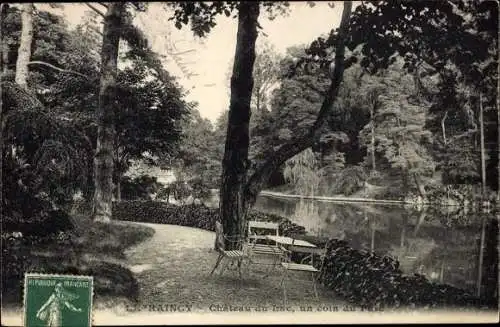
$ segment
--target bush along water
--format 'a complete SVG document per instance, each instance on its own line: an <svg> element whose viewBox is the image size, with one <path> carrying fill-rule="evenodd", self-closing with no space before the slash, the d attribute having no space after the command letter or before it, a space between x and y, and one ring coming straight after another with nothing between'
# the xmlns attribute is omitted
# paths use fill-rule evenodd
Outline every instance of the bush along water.
<svg viewBox="0 0 500 327"><path fill-rule="evenodd" d="M351 303L370 309L394 308L403 307L432 308L439 307L496 307L498 300L479 298L461 289L445 284L439 284L429 281L424 275L404 275L399 268L399 262L394 258L352 248L343 240L320 238L306 234L304 227L300 226L281 216L252 211L247 219L255 220L279 222L281 235L290 236L308 241L320 247L327 245L327 253L320 276L321 283ZM116 202L113 207L113 215L123 220L180 225L205 229L213 231L219 210L201 205L194 205L176 206L160 202L150 201ZM315 260L319 267L319 260Z"/></svg>
<svg viewBox="0 0 500 327"><path fill-rule="evenodd" d="M339 240L330 240L327 250L327 258L321 275L323 284L351 302L369 308L380 309L385 307L389 308L408 307L428 308L443 307L492 307L496 305L492 299L481 299L461 289L449 285L430 282L425 276L417 274L405 276L399 268L399 262L390 256L382 256L366 251L359 251L349 247L345 241Z"/></svg>

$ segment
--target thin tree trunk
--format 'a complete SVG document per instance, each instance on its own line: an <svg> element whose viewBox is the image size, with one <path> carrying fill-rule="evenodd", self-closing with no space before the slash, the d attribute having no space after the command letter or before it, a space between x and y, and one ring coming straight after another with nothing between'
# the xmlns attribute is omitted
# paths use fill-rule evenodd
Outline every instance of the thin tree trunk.
<svg viewBox="0 0 500 327"><path fill-rule="evenodd" d="M413 237L417 237L417 234L420 228L425 221L426 217L427 209L428 208L424 206L421 213L420 214L415 226L413 233Z"/></svg>
<svg viewBox="0 0 500 327"><path fill-rule="evenodd" d="M418 175L414 173L413 175L415 183L419 192L420 196L424 199L426 198L426 192L424 187L419 179Z"/></svg>
<svg viewBox="0 0 500 327"><path fill-rule="evenodd" d="M231 237L243 235L245 231L246 215L246 208L243 190L246 182L246 177L249 166L248 158L249 138L249 125L251 113L250 103L253 86L253 78L252 74L255 57L255 48L259 11L259 2L241 2L239 6L237 41L231 83L231 94L223 166L222 179L220 193L220 211L224 234ZM230 239L226 241L225 248L230 250L238 247L237 243Z"/></svg>
<svg viewBox="0 0 500 327"><path fill-rule="evenodd" d="M122 174L119 172L116 173L115 184L115 197L114 195L115 201L121 202L121 180Z"/></svg>
<svg viewBox="0 0 500 327"><path fill-rule="evenodd" d="M375 242L375 230L376 232L375 227L373 222L371 225L371 240L370 249L372 253L374 252Z"/></svg>
<svg viewBox="0 0 500 327"><path fill-rule="evenodd" d="M482 272L483 266L484 252L485 236L486 218L482 212L481 214L481 232L479 248L479 249L478 272L476 284L476 296L481 297L482 280L483 270Z"/></svg>
<svg viewBox="0 0 500 327"><path fill-rule="evenodd" d="M443 139L443 143L446 144L447 144L446 133L446 129L445 122L447 118L448 114L448 112L447 110L442 120L441 121L442 133Z"/></svg>
<svg viewBox="0 0 500 327"><path fill-rule="evenodd" d="M118 51L124 7L124 3L109 3L104 19L103 41L101 53L101 71L99 101L99 105L97 109L97 117L98 127L97 146L94 160L95 188L93 208L93 219L99 221L109 221L111 218L111 209L113 193L113 172L114 164L113 160L114 130L114 114L115 110L117 63Z"/></svg>
<svg viewBox="0 0 500 327"><path fill-rule="evenodd" d="M372 171L375 172L376 171L375 152L375 128L374 113L374 109L372 106L371 111L371 151L372 167Z"/></svg>
<svg viewBox="0 0 500 327"><path fill-rule="evenodd" d="M34 7L33 3L26 3L22 5L22 12L21 16L22 20L22 27L20 43L16 65L15 82L21 86L22 88L27 89L28 67L28 62L30 61L31 53L31 46L33 38L33 13Z"/></svg>
<svg viewBox="0 0 500 327"><path fill-rule="evenodd" d="M310 130L305 136L297 138L282 146L275 152L273 156L264 161L251 176L245 188L245 197L248 207L252 206L255 202L258 194L262 190L272 173L278 169L285 161L297 154L313 145L314 141L321 133L321 128L333 109L333 105L337 97L340 86L343 78L344 66L345 42L352 6L351 1L345 1L339 31L339 35L336 46L335 63L332 82L327 92L315 122Z"/></svg>
<svg viewBox="0 0 500 327"><path fill-rule="evenodd" d="M486 191L486 171L485 156L484 135L484 118L483 111L482 96L481 94L479 95L479 99L480 113L479 121L480 125L480 140L481 162L481 166L482 188L482 199L483 203L485 201Z"/></svg>

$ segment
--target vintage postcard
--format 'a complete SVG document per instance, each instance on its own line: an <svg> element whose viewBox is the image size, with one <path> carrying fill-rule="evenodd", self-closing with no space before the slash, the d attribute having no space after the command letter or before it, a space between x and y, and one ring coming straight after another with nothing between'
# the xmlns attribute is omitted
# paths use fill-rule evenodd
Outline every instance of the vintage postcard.
<svg viewBox="0 0 500 327"><path fill-rule="evenodd" d="M1 326L199 325L210 324L460 323L498 322L498 243L500 195L498 73L498 2L452 0L403 2L329 1L223 1L1 3L0 136L2 204Z"/></svg>

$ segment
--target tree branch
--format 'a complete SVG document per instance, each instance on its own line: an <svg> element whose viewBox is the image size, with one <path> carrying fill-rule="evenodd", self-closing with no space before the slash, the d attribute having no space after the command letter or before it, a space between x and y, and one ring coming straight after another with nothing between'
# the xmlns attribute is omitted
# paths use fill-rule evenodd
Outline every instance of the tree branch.
<svg viewBox="0 0 500 327"><path fill-rule="evenodd" d="M88 76L72 70L69 70L58 67L46 62L42 61L32 61L28 62L28 65L34 65L36 64L49 67L50 68L54 69L61 72L69 73L81 76L81 77L89 79L89 76Z"/></svg>
<svg viewBox="0 0 500 327"><path fill-rule="evenodd" d="M443 139L444 144L447 144L446 133L445 121L447 118L448 114L448 110L447 110L442 120L441 119L441 123Z"/></svg>
<svg viewBox="0 0 500 327"><path fill-rule="evenodd" d="M101 36L103 36L103 33L97 28L93 26L89 26L87 27Z"/></svg>
<svg viewBox="0 0 500 327"><path fill-rule="evenodd" d="M339 35L336 46L335 65L332 82L327 92L315 122L311 128L305 136L296 138L278 149L275 154L258 167L249 179L245 187L245 196L249 205L253 204L258 194L273 172L288 159L313 145L314 141L321 133L321 128L333 109L333 105L337 97L343 77L345 53L345 41L352 8L352 1L345 1L339 31Z"/></svg>
<svg viewBox="0 0 500 327"><path fill-rule="evenodd" d="M100 15L100 16L104 18L105 16L105 15L102 11L98 9L94 6L87 2L85 4L95 12Z"/></svg>
<svg viewBox="0 0 500 327"><path fill-rule="evenodd" d="M449 138L448 142L449 144L454 142L462 138L467 137L478 132L478 129L476 128L474 129L470 129L467 131L463 133Z"/></svg>
<svg viewBox="0 0 500 327"><path fill-rule="evenodd" d="M124 22L122 25L123 30L128 32L122 33L121 37L130 45L128 46L138 49L142 57L146 62L148 67L154 71L157 75L158 79L166 85L173 85L172 79L168 71L164 69L164 68L158 55L148 45L147 38L141 30L132 24L128 22ZM175 101L179 101L176 98Z"/></svg>

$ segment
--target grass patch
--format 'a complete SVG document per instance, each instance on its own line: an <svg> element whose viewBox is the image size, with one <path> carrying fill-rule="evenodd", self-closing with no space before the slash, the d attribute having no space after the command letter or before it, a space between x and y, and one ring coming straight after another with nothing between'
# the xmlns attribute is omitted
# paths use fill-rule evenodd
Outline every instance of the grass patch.
<svg viewBox="0 0 500 327"><path fill-rule="evenodd" d="M120 263L125 257L125 250L153 236L155 231L151 228L134 224L125 224L113 221L109 223L95 222L84 216L72 216L74 228L68 231L61 232L43 237L20 236L19 234L2 234L2 241L2 291L3 303L9 306L18 306L22 304L22 296L24 273L29 272L60 274L82 274L94 276L94 289L96 302L105 297L114 298L125 298L131 301L136 301L138 294L138 285L132 272Z"/></svg>
<svg viewBox="0 0 500 327"><path fill-rule="evenodd" d="M125 224L120 222L112 221L110 223L94 222L84 216L76 217L76 224L74 244L73 248L83 253L95 255L100 255L105 254L120 259L125 258L124 250L138 244L148 239L154 235L154 230L148 227L136 224Z"/></svg>

